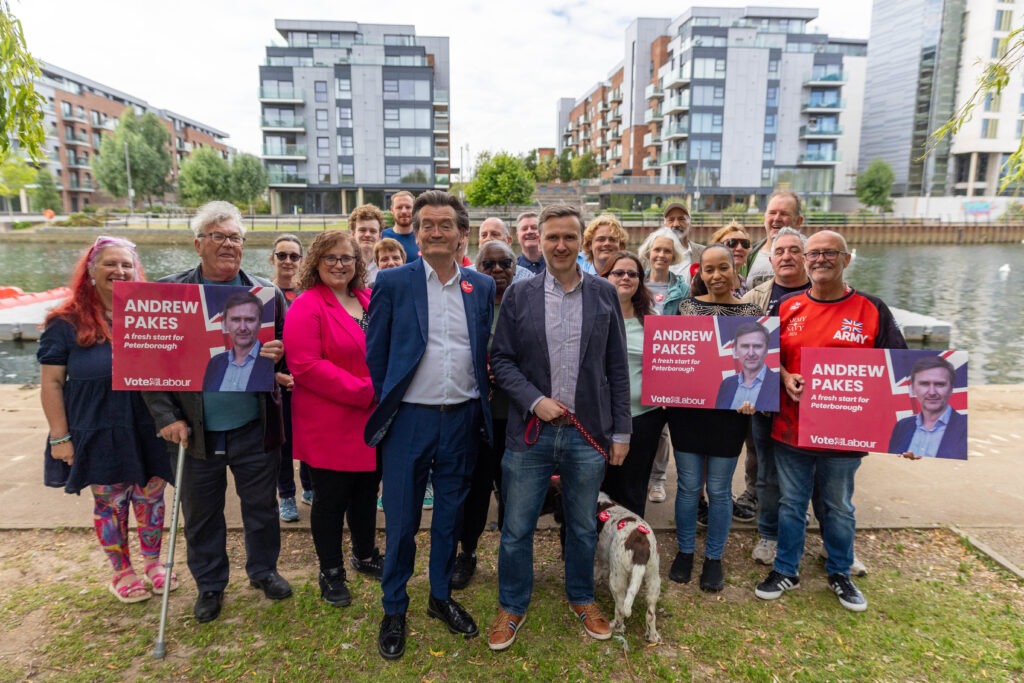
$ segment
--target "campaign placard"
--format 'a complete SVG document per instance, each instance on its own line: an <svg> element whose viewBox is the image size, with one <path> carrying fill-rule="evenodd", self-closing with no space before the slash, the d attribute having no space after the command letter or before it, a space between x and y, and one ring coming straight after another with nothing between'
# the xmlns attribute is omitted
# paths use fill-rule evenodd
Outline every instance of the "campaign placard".
<svg viewBox="0 0 1024 683"><path fill-rule="evenodd" d="M641 403L648 406L687 407L714 409L736 409L748 401L758 410L776 412L779 404L779 317L721 316L646 316L644 322L644 341Z"/></svg>
<svg viewBox="0 0 1024 683"><path fill-rule="evenodd" d="M801 371L805 383L799 411L799 446L830 450L861 450L902 454L910 452L923 457L967 459L967 351L956 351L818 348L806 348L802 350Z"/></svg>
<svg viewBox="0 0 1024 683"><path fill-rule="evenodd" d="M274 384L274 362L259 355L262 344L274 340L275 303L273 287L131 282L116 282L113 291L113 389L151 391L272 391Z"/></svg>

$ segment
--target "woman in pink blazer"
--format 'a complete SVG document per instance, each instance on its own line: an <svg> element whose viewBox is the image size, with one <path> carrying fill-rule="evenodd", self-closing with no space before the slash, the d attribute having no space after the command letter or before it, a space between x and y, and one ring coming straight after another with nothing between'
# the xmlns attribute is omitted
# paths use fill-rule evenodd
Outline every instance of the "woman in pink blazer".
<svg viewBox="0 0 1024 683"><path fill-rule="evenodd" d="M333 230L322 233L312 243L303 265L298 286L304 291L290 306L283 335L288 365L294 377L292 417L294 457L310 466L314 495L310 524L320 566L319 581L322 599L337 607L351 604L342 552L343 520L347 516L352 543L351 564L357 570L380 578L384 560L375 546L376 495L381 475L375 449L365 445L362 432L374 406L374 392L366 361L365 333L370 292L364 285L365 270L355 238L348 232Z"/></svg>

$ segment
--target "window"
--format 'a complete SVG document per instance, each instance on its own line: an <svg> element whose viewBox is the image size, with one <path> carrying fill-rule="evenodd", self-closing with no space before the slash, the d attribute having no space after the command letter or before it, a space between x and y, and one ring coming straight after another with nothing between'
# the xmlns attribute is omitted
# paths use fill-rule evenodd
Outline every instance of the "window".
<svg viewBox="0 0 1024 683"><path fill-rule="evenodd" d="M695 160L708 161L721 159L721 142L716 140L690 140L690 159Z"/></svg>
<svg viewBox="0 0 1024 683"><path fill-rule="evenodd" d="M692 91L692 104L695 106L724 106L724 87L720 86L695 86Z"/></svg>
<svg viewBox="0 0 1024 683"><path fill-rule="evenodd" d="M776 86L771 86L767 88L766 105L768 107L773 107L777 108L779 105L779 88Z"/></svg>
<svg viewBox="0 0 1024 683"><path fill-rule="evenodd" d="M330 34L330 43L331 47L341 47L341 40L340 33L334 32Z"/></svg>
<svg viewBox="0 0 1024 683"><path fill-rule="evenodd" d="M428 164L387 164L385 168L385 181L391 183L425 184L432 183L431 173L433 168Z"/></svg>
<svg viewBox="0 0 1024 683"><path fill-rule="evenodd" d="M338 136L338 154L342 156L350 156L354 155L354 147L353 136L349 135Z"/></svg>
<svg viewBox="0 0 1024 683"><path fill-rule="evenodd" d="M779 60L770 60L768 64L768 74L779 74Z"/></svg>
<svg viewBox="0 0 1024 683"><path fill-rule="evenodd" d="M325 81L314 81L315 102L320 103L325 103L328 101L327 82Z"/></svg>
<svg viewBox="0 0 1024 683"><path fill-rule="evenodd" d="M693 133L721 133L723 118L721 114L703 113L695 113L690 116L691 122L690 131Z"/></svg>
<svg viewBox="0 0 1024 683"><path fill-rule="evenodd" d="M65 101L61 103L63 117L67 118L72 116L72 107L70 103Z"/></svg>
<svg viewBox="0 0 1024 683"><path fill-rule="evenodd" d="M351 99L351 80L347 78L336 78L336 97L339 99Z"/></svg>
<svg viewBox="0 0 1024 683"><path fill-rule="evenodd" d="M316 130L328 130L328 111L325 109L318 109L315 111L316 123Z"/></svg>
<svg viewBox="0 0 1024 683"><path fill-rule="evenodd" d="M693 79L703 78L707 79L718 78L724 78L726 73L726 62L724 59L702 58L693 60Z"/></svg>
<svg viewBox="0 0 1024 683"><path fill-rule="evenodd" d="M431 137L427 136L385 136L384 152L385 156L425 157L430 157L432 153L431 144Z"/></svg>
<svg viewBox="0 0 1024 683"><path fill-rule="evenodd" d="M773 114L767 114L765 118L764 131L765 134L773 134L777 133L777 115Z"/></svg>
<svg viewBox="0 0 1024 683"><path fill-rule="evenodd" d="M352 108L345 106L343 107L338 107L337 112L337 124L339 128L350 128L353 126L352 117Z"/></svg>
<svg viewBox="0 0 1024 683"><path fill-rule="evenodd" d="M383 91L385 99L393 99L409 101L431 101L430 80L399 79L385 79L383 82Z"/></svg>
<svg viewBox="0 0 1024 683"><path fill-rule="evenodd" d="M992 41L991 57L994 59L999 59L1005 54L1006 46L1006 40L1002 38L993 38Z"/></svg>
<svg viewBox="0 0 1024 683"><path fill-rule="evenodd" d="M354 182L354 165L351 163L342 163L340 166L340 182Z"/></svg>
<svg viewBox="0 0 1024 683"><path fill-rule="evenodd" d="M999 112L1001 101L1001 97L999 93L989 93L985 95L984 102L984 111L989 112Z"/></svg>
<svg viewBox="0 0 1024 683"><path fill-rule="evenodd" d="M93 144L93 148L97 149L101 146L102 136L100 132L93 132L92 136Z"/></svg>
<svg viewBox="0 0 1024 683"><path fill-rule="evenodd" d="M307 34L304 32L290 32L289 37L289 47L307 47Z"/></svg>
<svg viewBox="0 0 1024 683"><path fill-rule="evenodd" d="M319 164L317 168L318 168L318 178L319 182L324 183L331 183L331 168L329 164Z"/></svg>
<svg viewBox="0 0 1024 683"><path fill-rule="evenodd" d="M994 30L999 31L1010 31L1012 27L1012 10L996 10L996 16Z"/></svg>
<svg viewBox="0 0 1024 683"><path fill-rule="evenodd" d="M774 160L775 156L775 141L765 141L763 145L763 150L762 159L765 161L769 161Z"/></svg>
<svg viewBox="0 0 1024 683"><path fill-rule="evenodd" d="M982 138L989 139L995 139L998 135L998 119L982 119Z"/></svg>
<svg viewBox="0 0 1024 683"><path fill-rule="evenodd" d="M409 108L399 108L385 107L384 112L384 127L390 129L394 128L413 129L431 129L431 110L424 108L419 109Z"/></svg>
<svg viewBox="0 0 1024 683"><path fill-rule="evenodd" d="M318 41L318 33L307 33L307 45L310 47L318 46L319 42Z"/></svg>
<svg viewBox="0 0 1024 683"><path fill-rule="evenodd" d="M328 137L317 137L317 155L320 157L325 157L330 156L330 141Z"/></svg>

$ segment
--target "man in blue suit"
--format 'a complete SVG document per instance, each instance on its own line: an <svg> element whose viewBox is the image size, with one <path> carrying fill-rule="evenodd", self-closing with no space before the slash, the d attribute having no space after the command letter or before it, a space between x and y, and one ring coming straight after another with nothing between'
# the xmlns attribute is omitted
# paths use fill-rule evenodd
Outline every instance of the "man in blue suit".
<svg viewBox="0 0 1024 683"><path fill-rule="evenodd" d="M611 627L594 602L594 561L597 539L597 498L605 470L604 450L611 465L621 465L628 451L631 428L630 387L623 320L616 290L607 280L582 273L576 261L582 238L582 220L574 207L555 205L545 208L538 221L546 271L528 280L512 284L504 295L492 346L491 363L497 384L510 398L505 454L502 460L502 492L505 512L499 556L499 611L489 633L488 646L497 651L512 646L532 596L534 532L551 476L556 470L560 473L566 528L565 559L566 594L571 608L588 635L601 641L611 637Z"/></svg>
<svg viewBox="0 0 1024 683"><path fill-rule="evenodd" d="M777 412L779 404L780 388L779 372L770 370L765 364L770 340L768 329L756 322L740 324L734 335L733 346L734 357L741 363L741 371L724 379L720 385L715 404L715 409L738 410L747 405L752 410Z"/></svg>
<svg viewBox="0 0 1024 683"><path fill-rule="evenodd" d="M261 327L264 309L263 303L254 293L247 291L233 294L225 301L223 316L224 332L231 338L232 348L211 358L206 369L203 384L203 391L272 391L275 383L275 367L273 361L260 355L261 344L257 336Z"/></svg>
<svg viewBox="0 0 1024 683"><path fill-rule="evenodd" d="M482 425L490 442L491 421L488 397L487 351L496 285L491 277L457 266L455 256L460 240L469 237L469 216L459 199L442 191L426 191L414 202L412 226L422 258L405 266L380 272L373 290L367 334L367 360L378 403L364 430L367 444L380 446L382 455L383 505L386 512L387 547L382 582L384 616L378 638L378 650L385 659L397 659L404 655L408 599L406 585L413 572L423 497L428 475L432 472L435 501L431 525L429 616L442 620L451 632L472 638L479 631L471 616L450 597L450 582L462 520L462 506L469 488L476 460L475 443Z"/></svg>
<svg viewBox="0 0 1024 683"><path fill-rule="evenodd" d="M920 413L900 420L892 431L888 452L901 454L912 459L923 457L967 458L967 418L953 409L949 403L954 388L955 370L949 361L937 355L920 357L912 366L910 380L910 392L917 400L921 407Z"/></svg>

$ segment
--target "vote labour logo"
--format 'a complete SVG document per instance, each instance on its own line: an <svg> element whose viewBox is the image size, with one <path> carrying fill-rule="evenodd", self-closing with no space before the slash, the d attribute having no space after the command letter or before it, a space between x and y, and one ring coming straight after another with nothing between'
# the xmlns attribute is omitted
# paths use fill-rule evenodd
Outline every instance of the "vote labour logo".
<svg viewBox="0 0 1024 683"><path fill-rule="evenodd" d="M862 344L866 342L868 337L864 332L864 326L863 322L854 320L850 318L843 318L839 330L834 334L833 339Z"/></svg>

